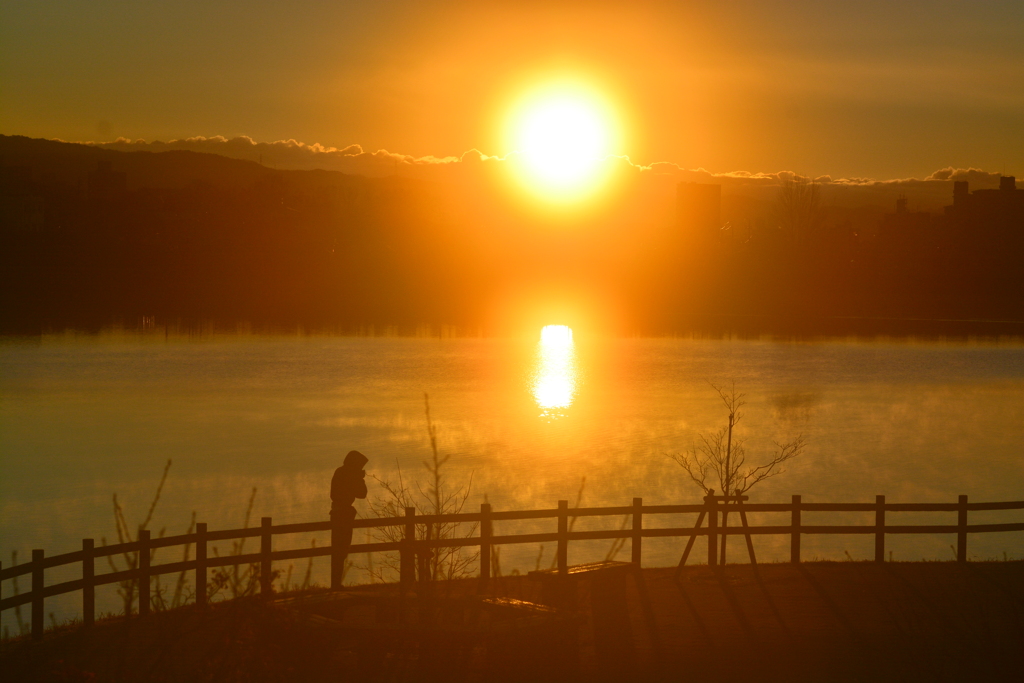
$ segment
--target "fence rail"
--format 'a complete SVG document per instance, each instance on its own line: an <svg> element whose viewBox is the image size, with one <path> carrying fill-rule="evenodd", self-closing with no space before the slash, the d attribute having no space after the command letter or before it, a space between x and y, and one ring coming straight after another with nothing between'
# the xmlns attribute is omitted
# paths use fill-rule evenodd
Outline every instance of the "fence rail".
<svg viewBox="0 0 1024 683"><path fill-rule="evenodd" d="M490 549L496 545L557 542L556 564L560 573L567 573L569 541L612 539L632 539L631 561L640 564L643 538L708 536L708 565L716 566L718 537L738 535L788 535L791 539L791 562L800 563L800 543L802 535L867 534L875 535L875 562L884 562L886 534L957 534L957 562L967 562L967 534L1024 531L1024 522L968 524L968 511L1024 510L1024 501L970 503L965 494L955 503L887 503L882 495L872 503L806 503L796 494L789 503L743 503L743 512L790 513L789 525L724 526L725 514L741 509L708 496L703 504L643 506L641 498L634 498L631 506L588 508L570 508L564 499L551 509L493 512L485 502L479 512L437 515L417 515L414 508L406 508L404 517L356 519L352 528L402 527L402 540L350 545L348 554L396 551L400 552L400 583L414 581L416 554L434 547L480 547L480 581L490 580ZM31 562L5 568L0 563L0 581L31 574L32 591L0 599L0 612L30 603L32 637L42 638L44 598L77 591L83 592L83 626L95 622L95 587L127 581L139 582L139 615L146 615L151 608L150 578L164 574L195 571L196 603L205 606L208 571L222 566L260 565L260 590L263 595L272 594L272 562L317 557L332 557L332 564L345 561L329 546L273 551L273 536L334 530L331 521L273 525L270 517L263 517L259 527L211 531L201 522L194 533L152 539L148 530L140 530L138 540L97 548L93 539L83 539L81 550L46 557L42 549L33 549ZM802 512L875 512L874 525L806 525L802 519ZM957 524L887 525L886 512L957 512ZM464 538L416 538L416 525L478 522L478 535ZM590 531L569 531L571 518L632 515L632 525L622 529ZM557 519L556 532L493 535L493 522ZM709 519L706 527L644 527L644 516L702 513ZM208 556L210 542L259 537L260 552L218 557ZM95 559L137 552L137 568L96 574ZM151 565L155 549L194 544L196 559ZM81 562L82 578L45 586L43 570Z"/></svg>

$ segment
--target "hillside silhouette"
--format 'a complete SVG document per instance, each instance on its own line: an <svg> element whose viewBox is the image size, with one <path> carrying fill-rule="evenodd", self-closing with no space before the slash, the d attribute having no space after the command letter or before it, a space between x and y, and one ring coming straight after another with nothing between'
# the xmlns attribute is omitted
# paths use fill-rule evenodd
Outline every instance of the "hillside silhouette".
<svg viewBox="0 0 1024 683"><path fill-rule="evenodd" d="M959 201L963 210L925 219L907 212L905 203L869 236L799 188L780 187L778 197L757 220L734 226L681 200L675 213L657 213L643 194L628 187L584 218L538 220L488 177L449 183L399 177L369 178L332 171L279 170L248 161L189 151L128 152L15 136L0 136L1 331L33 333L40 330L201 321L271 327L296 325L351 330L371 325L411 329L423 323L493 331L507 301L549 295L571 302L577 298L603 310L616 330L646 333L682 332L799 333L900 332L1021 334L1024 317L1024 232L1023 189L980 190Z"/></svg>

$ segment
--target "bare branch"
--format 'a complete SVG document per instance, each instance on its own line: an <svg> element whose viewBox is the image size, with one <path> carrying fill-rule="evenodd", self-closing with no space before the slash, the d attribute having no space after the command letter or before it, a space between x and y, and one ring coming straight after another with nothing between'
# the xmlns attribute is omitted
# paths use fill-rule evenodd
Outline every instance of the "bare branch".
<svg viewBox="0 0 1024 683"><path fill-rule="evenodd" d="M382 495L368 499L367 504L371 514L378 517L401 517L406 507L413 507L417 501L426 514L438 515L457 514L463 510L472 492L473 474L466 484L452 487L447 484L443 466L450 460L451 454L440 455L438 445L437 430L430 413L429 396L424 393L427 434L432 456L422 462L430 477L426 484L414 483L415 495L404 483L400 466L396 465L398 484L371 474L383 491ZM429 580L460 578L469 574L478 556L463 546L441 546L432 549L432 555L419 566ZM418 540L439 540L471 537L476 533L477 525L453 522L435 522L428 524L417 524L414 531ZM382 553L383 557L374 566L368 562L364 568L374 580L387 581L390 574L397 573L400 567L400 556L395 553ZM367 532L378 541L387 542L400 541L404 536L404 529L400 527L377 527Z"/></svg>
<svg viewBox="0 0 1024 683"><path fill-rule="evenodd" d="M152 501L146 517L139 528L142 529L146 529L151 520L160 497L170 468L172 463L172 459L168 459L163 472L154 497Z"/></svg>
<svg viewBox="0 0 1024 683"><path fill-rule="evenodd" d="M805 438L801 435L783 445L776 441L775 445L779 449L769 462L750 469L740 476L740 484L736 490L737 494L741 494L763 480L776 476L784 471L780 466L784 463L800 454L805 446Z"/></svg>
<svg viewBox="0 0 1024 683"><path fill-rule="evenodd" d="M760 482L784 472L782 464L801 454L805 446L805 438L801 435L786 443L774 442L777 450L767 462L748 468L744 439L734 435L733 431L742 415L739 409L746 404L745 394L736 392L734 384L729 390L708 382L718 395L728 412L728 425L714 432L708 433L700 432L687 451L667 455L680 465L694 483L707 495L715 488L731 494L741 495Z"/></svg>

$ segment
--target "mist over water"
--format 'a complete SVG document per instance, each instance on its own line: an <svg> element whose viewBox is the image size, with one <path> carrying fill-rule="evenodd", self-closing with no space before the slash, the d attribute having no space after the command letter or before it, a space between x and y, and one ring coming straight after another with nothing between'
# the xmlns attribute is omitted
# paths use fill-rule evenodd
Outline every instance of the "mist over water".
<svg viewBox="0 0 1024 683"><path fill-rule="evenodd" d="M553 508L561 498L573 504L582 486L583 506L627 505L638 495L648 504L697 503L701 494L666 453L683 451L699 433L723 426L726 414L709 381L747 394L740 428L751 462L758 462L779 441L805 434L808 449L778 476L752 490L754 502L786 502L795 492L812 502L867 502L884 493L890 502L952 502L962 493L976 500L1021 500L1024 475L1024 345L887 342L790 343L761 341L590 338L566 328L541 336L540 330L517 339L456 339L218 336L191 339L143 335L49 336L30 342L9 338L0 345L0 438L4 474L0 481L0 549L6 567L15 548L23 561L34 547L54 554L77 549L82 538L115 539L110 495L117 492L132 525L142 520L167 458L174 461L151 529L183 534L193 511L212 529L241 527L251 489L257 489L252 521L271 515L276 523L325 520L329 511L329 477L351 448L369 456L368 474L425 482L424 460L429 454L423 394L428 393L450 484L472 486L466 509L475 509L487 497L495 510ZM804 538L804 557L869 559L871 537ZM893 537L887 543L897 560L950 559L949 538ZM1020 556L1020 533L971 536L971 554L982 557ZM683 547L679 539L649 539L644 546L645 565L674 565ZM502 571L534 569L538 547L507 546L502 552ZM788 538L756 537L759 559L786 559ZM604 558L607 542L570 544L570 562ZM651 518L647 526L692 525L692 521ZM738 542L730 545L731 561L746 561ZM869 523L849 513L835 523ZM67 609L73 613L79 597L70 595ZM382 492L370 479L370 497ZM941 514L921 522L942 524ZM548 547L544 567L555 556Z"/></svg>

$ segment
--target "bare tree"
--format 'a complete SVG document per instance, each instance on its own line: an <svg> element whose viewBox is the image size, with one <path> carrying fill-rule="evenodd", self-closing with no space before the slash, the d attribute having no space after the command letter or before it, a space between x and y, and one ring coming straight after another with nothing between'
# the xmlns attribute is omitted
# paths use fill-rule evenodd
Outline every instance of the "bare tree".
<svg viewBox="0 0 1024 683"><path fill-rule="evenodd" d="M728 390L709 382L724 404L728 413L727 424L711 434L700 432L686 452L669 454L687 473L693 482L699 486L706 495L713 495L716 488L726 496L742 496L758 483L783 472L782 464L801 454L806 444L802 434L787 442L773 441L775 450L767 461L759 465L748 465L744 445L745 441L734 434L737 425L743 416L739 409L746 405L745 394L735 392L735 384ZM722 536L721 563L725 563L727 536ZM727 524L727 512L723 512L723 527Z"/></svg>
<svg viewBox="0 0 1024 683"><path fill-rule="evenodd" d="M805 180L784 179L781 183L776 199L775 218L783 232L792 242L803 243L817 230L821 227L825 219L825 205L819 184Z"/></svg>
<svg viewBox="0 0 1024 683"><path fill-rule="evenodd" d="M414 507L417 499L428 515L449 515L462 513L470 494L473 478L464 486L452 486L447 483L443 469L451 455L440 456L437 440L437 431L430 414L429 397L425 394L425 410L428 436L431 448L431 459L423 462L431 478L425 490L417 483L415 496L405 483L399 467L397 482L371 475L383 489L383 494L367 500L370 513L381 518L403 516L405 508ZM417 564L420 580L442 580L460 578L470 575L472 565L477 561L478 553L470 553L464 545L435 547L430 553L422 553ZM425 541L461 538L472 536L478 526L455 522L436 522L416 525L416 539ZM385 581L400 569L400 559L397 553L384 553L376 566L368 564L366 568L371 575L371 580ZM402 527L376 527L370 532L378 542L397 542L403 539Z"/></svg>
<svg viewBox="0 0 1024 683"><path fill-rule="evenodd" d="M138 541L138 532L146 530L153 519L154 513L162 493L172 461L168 459L145 519L138 525L136 534L133 539L131 528L126 520L123 507L118 500L117 493L113 494L113 511L119 545ZM139 588L137 579L131 578L118 583L118 593L122 600L126 617L131 615ZM137 570L140 561L139 551L122 552L125 570ZM108 555L107 559L112 572L122 571L122 567L118 564L116 555ZM162 538L165 534L167 528L161 528L156 537ZM150 561L154 557L156 549L149 549ZM107 542L105 537L101 537L101 545L106 546Z"/></svg>

